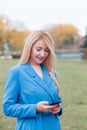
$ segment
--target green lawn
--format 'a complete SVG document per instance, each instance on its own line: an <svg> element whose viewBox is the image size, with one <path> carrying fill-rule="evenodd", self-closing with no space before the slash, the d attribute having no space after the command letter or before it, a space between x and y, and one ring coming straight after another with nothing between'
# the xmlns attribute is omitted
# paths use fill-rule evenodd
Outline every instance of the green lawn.
<svg viewBox="0 0 87 130"><path fill-rule="evenodd" d="M57 69L59 82L61 90L61 94L64 107L64 111L62 116L60 118L61 122L62 130L87 130L87 61L66 60L61 59L57 61ZM0 60L0 102L0 130L13 130L15 125L15 119L9 117L5 117L3 113L2 114L2 110L1 106L2 104L3 90L5 85L6 75L7 70L12 66L16 64L17 64L18 60Z"/></svg>

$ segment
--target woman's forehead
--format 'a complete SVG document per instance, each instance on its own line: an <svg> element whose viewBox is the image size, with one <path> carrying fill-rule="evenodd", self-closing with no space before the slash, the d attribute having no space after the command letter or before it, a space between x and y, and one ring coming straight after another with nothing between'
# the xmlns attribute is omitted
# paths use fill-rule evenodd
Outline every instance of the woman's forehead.
<svg viewBox="0 0 87 130"><path fill-rule="evenodd" d="M37 40L33 45L34 46L43 46L41 47L45 46L43 47L48 47L45 41L41 39Z"/></svg>

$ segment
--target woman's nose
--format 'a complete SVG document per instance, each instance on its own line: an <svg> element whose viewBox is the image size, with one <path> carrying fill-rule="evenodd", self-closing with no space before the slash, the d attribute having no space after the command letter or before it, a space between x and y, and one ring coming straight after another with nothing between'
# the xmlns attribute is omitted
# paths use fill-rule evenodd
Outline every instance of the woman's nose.
<svg viewBox="0 0 87 130"><path fill-rule="evenodd" d="M43 58L45 54L44 51L41 51L41 55Z"/></svg>

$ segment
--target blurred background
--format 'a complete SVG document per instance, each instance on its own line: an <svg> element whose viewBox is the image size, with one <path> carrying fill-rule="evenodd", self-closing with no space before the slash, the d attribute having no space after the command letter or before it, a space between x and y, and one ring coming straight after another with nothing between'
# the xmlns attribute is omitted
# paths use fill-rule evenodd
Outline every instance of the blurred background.
<svg viewBox="0 0 87 130"><path fill-rule="evenodd" d="M44 29L49 31L52 35L54 39L55 43L55 51L58 57L80 58L84 58L84 54L82 52L84 47L84 43L86 38L87 32L86 28L87 26L87 18L86 14L87 10L86 5L87 7L87 1L85 0L60 0L62 1L54 0L43 0L45 1L39 0L36 1L32 0L14 0L16 1L8 0L0 0L0 57L1 59L6 58L11 58L20 57L21 52L25 42L25 40L29 33L34 30ZM9 55L9 57L6 56Z"/></svg>
<svg viewBox="0 0 87 130"><path fill-rule="evenodd" d="M87 74L87 13L86 15L87 9L87 0L35 0L13 0L15 1L9 0L0 0L0 102L0 130L13 130L15 126L15 119L14 119L10 117L5 117L3 113L2 112L2 107L3 93L5 85L6 79L6 75L9 68L17 64L21 55L23 47L25 43L27 37L30 33L31 31L35 30L39 30L41 29L49 31L53 38L55 43L55 51L57 58L57 64L56 66L58 74L58 79L60 86L61 90L61 94L63 101L64 110L63 114L60 118L62 130L87 130Z"/></svg>

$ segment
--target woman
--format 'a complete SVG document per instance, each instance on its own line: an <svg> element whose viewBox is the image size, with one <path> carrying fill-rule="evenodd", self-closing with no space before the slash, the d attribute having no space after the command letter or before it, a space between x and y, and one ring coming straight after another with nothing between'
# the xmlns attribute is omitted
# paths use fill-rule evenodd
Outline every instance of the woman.
<svg viewBox="0 0 87 130"><path fill-rule="evenodd" d="M61 115L61 109L62 111L61 103L61 99L59 95L59 89L57 81L55 77L54 68L54 61L55 57L54 52L54 43L49 33L45 31L35 31L30 34L27 39L20 59L19 64L13 67L8 71L8 75L4 92L3 101L3 111L6 116L16 117L17 119L16 130L60 130L60 124L59 120L58 115Z"/></svg>

